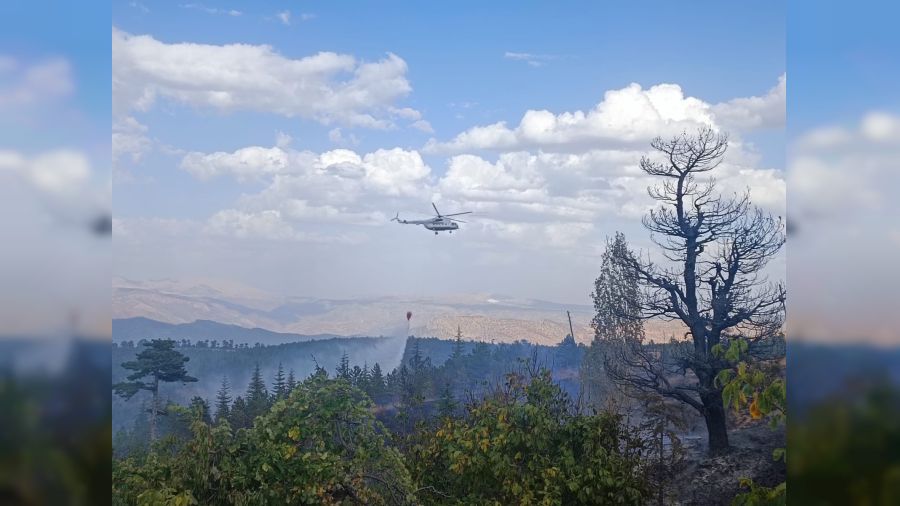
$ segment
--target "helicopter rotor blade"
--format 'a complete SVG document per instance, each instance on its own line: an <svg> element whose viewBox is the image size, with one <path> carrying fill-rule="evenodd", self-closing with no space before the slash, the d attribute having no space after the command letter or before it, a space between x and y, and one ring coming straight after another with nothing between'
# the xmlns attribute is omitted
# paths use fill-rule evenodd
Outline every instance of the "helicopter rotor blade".
<svg viewBox="0 0 900 506"><path fill-rule="evenodd" d="M462 220L451 218L449 218L450 221L462 223L467 223L467 222Z"/></svg>
<svg viewBox="0 0 900 506"><path fill-rule="evenodd" d="M457 216L458 215L470 214L473 212L469 211L468 212L452 213L454 214L442 215L445 217Z"/></svg>
<svg viewBox="0 0 900 506"><path fill-rule="evenodd" d="M437 216L440 217L442 216L436 207L436 206L433 202L432 205L435 211Z"/></svg>

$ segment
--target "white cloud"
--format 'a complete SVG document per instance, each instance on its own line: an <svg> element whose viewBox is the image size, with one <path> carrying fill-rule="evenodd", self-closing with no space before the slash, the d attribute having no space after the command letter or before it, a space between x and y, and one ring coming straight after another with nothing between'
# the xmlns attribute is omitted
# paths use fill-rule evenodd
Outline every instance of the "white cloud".
<svg viewBox="0 0 900 506"><path fill-rule="evenodd" d="M431 172L418 153L397 148L379 150L361 156L347 149L338 149L318 154L308 151L299 151L277 146L271 148L252 146L229 152L202 153L193 151L184 156L180 166L201 180L229 174L241 181L256 180L272 176L294 174L312 180L323 178L326 185L330 179L339 186L340 180L353 181L386 195L410 194L418 191L418 185L427 180Z"/></svg>
<svg viewBox="0 0 900 506"><path fill-rule="evenodd" d="M392 110L397 102L410 93L411 87L406 76L407 66L402 58L390 53L378 62L360 62L351 55L323 52L296 59L279 54L271 46L242 44L213 45L190 43L166 43L147 35L132 35L114 28L112 34L113 94L114 113L125 116L130 111L147 111L161 98L186 105L225 112L247 110L266 112L284 116L310 118L325 124L339 124L381 129L394 127Z"/></svg>
<svg viewBox="0 0 900 506"><path fill-rule="evenodd" d="M232 153L218 152L206 154L197 152L188 153L182 160L181 167L196 177L205 180L226 173L234 175L237 179L242 181L260 178L264 176L285 173L291 168L290 153L280 147L267 148L254 146L240 149Z"/></svg>
<svg viewBox="0 0 900 506"><path fill-rule="evenodd" d="M305 228L324 225L381 225L389 221L384 209L395 208L397 202L411 199L426 202L430 195L431 170L417 152L398 148L377 150L362 155L347 149L336 149L318 154L307 151L298 151L285 147L265 147L251 146L228 153L189 153L182 159L182 167L200 179L231 175L241 181L267 181L268 185L259 193L241 196L234 209L227 209L210 220L210 231L230 230L233 235L245 238L255 233L258 237L299 239L290 233L296 224L303 223ZM320 231L322 238L329 234L325 231ZM301 240L313 240L305 235ZM332 228L329 233L339 234Z"/></svg>
<svg viewBox="0 0 900 506"><path fill-rule="evenodd" d="M207 226L207 231L215 235L230 235L241 239L250 238L281 240L296 239L296 232L290 225L283 221L278 210L268 210L257 213L249 213L230 209L218 212L209 219Z"/></svg>
<svg viewBox="0 0 900 506"><path fill-rule="evenodd" d="M410 125L411 127L426 133L434 133L434 129L429 122L425 120L420 119L415 121Z"/></svg>
<svg viewBox="0 0 900 506"><path fill-rule="evenodd" d="M867 140L878 143L895 143L900 141L900 118L884 112L877 111L868 114L863 117L860 127L860 131L863 137Z"/></svg>
<svg viewBox="0 0 900 506"><path fill-rule="evenodd" d="M582 150L601 147L618 147L640 143L646 146L646 141L654 136L677 132L712 122L709 105L698 99L685 96L677 84L661 84L646 90L634 83L625 88L607 91L602 101L590 111L578 111L555 114L546 110L528 110L515 128L509 128L505 122L471 128L447 143L430 142L426 149L433 152L457 152L474 149L509 150L537 147L544 149L575 149Z"/></svg>
<svg viewBox="0 0 900 506"><path fill-rule="evenodd" d="M29 191L24 195L17 191L16 199L27 198L32 201L31 205L38 204L50 221L86 231L89 223L100 215L109 213L110 199L108 181L96 178L90 160L86 154L80 151L68 149L56 149L29 156L15 151L7 150L0 150L0 175L9 187L25 188Z"/></svg>
<svg viewBox="0 0 900 506"><path fill-rule="evenodd" d="M652 137L673 135L705 125L733 128L739 132L755 128L783 125L785 79L783 75L778 85L765 96L736 99L723 104L712 105L698 98L686 96L680 86L673 84L659 84L646 89L635 83L621 89L607 91L602 101L589 111L576 110L557 114L546 110L527 110L515 128L504 122L470 128L446 143L433 139L424 147L427 153L456 153L471 150L487 150L508 151L533 148L545 150L579 152L601 148L644 148Z"/></svg>
<svg viewBox="0 0 900 506"><path fill-rule="evenodd" d="M352 133L347 136L344 135L342 130L340 127L336 127L328 132L328 138L333 144L340 145L356 146L359 142L358 138Z"/></svg>
<svg viewBox="0 0 900 506"><path fill-rule="evenodd" d="M140 11L141 13L146 14L150 12L149 8L145 5L142 3L136 1L132 1L128 4L132 7Z"/></svg>
<svg viewBox="0 0 900 506"><path fill-rule="evenodd" d="M209 7L198 3L190 3L186 4L181 4L180 7L186 9L192 9L201 11L213 15L226 15L234 17L242 16L243 12L233 9L222 9L213 7Z"/></svg>
<svg viewBox="0 0 900 506"><path fill-rule="evenodd" d="M37 63L26 65L20 63L15 58L0 55L0 72L7 75L0 83L0 109L7 107L24 107L36 105L40 106L49 101L69 96L74 90L74 83L71 66L68 61L62 58L53 58Z"/></svg>
<svg viewBox="0 0 900 506"><path fill-rule="evenodd" d="M84 188L91 178L92 173L90 163L86 155L77 151L62 149L42 153L32 158L28 158L14 151L0 151L0 170L9 171L17 174L32 183L36 188L45 193L59 195L67 195L76 194Z"/></svg>
<svg viewBox="0 0 900 506"><path fill-rule="evenodd" d="M712 110L715 116L715 121L726 129L733 129L744 131L760 128L781 128L785 127L786 87L786 75L779 76L778 84L772 88L763 96L754 97L738 98L713 106Z"/></svg>
<svg viewBox="0 0 900 506"><path fill-rule="evenodd" d="M865 115L855 127L825 126L812 130L801 137L792 145L789 168L791 192L791 206L798 219L848 219L858 214L889 208L894 199L884 191L897 180L896 161L900 155L900 117L879 110Z"/></svg>
<svg viewBox="0 0 900 506"><path fill-rule="evenodd" d="M900 115L882 111L875 111L863 116L858 123L835 126L824 125L808 132L790 146L788 169L790 219L796 232L791 236L788 268L791 274L791 333L802 338L835 341L857 340L892 345L897 344L900 315L896 310L896 287L900 281L900 270L895 268L900 251L896 221L900 208L893 192L900 184L900 172L897 167L900 156Z"/></svg>
<svg viewBox="0 0 900 506"><path fill-rule="evenodd" d="M137 163L151 148L153 143L147 136L147 127L139 122L132 116L125 116L114 120L112 127L112 160L115 167L121 158L127 156L132 163Z"/></svg>
<svg viewBox="0 0 900 506"><path fill-rule="evenodd" d="M278 13L277 16L281 23L285 25L290 25L291 23L291 14L289 10L285 10Z"/></svg>
<svg viewBox="0 0 900 506"><path fill-rule="evenodd" d="M290 135L284 132L279 131L276 135L276 146L280 148L287 148L291 143L293 139Z"/></svg>
<svg viewBox="0 0 900 506"><path fill-rule="evenodd" d="M516 61L522 61L533 67L540 67L546 64L547 62L559 59L560 55L544 54L537 54L522 52L514 52L508 51L504 53L504 58Z"/></svg>

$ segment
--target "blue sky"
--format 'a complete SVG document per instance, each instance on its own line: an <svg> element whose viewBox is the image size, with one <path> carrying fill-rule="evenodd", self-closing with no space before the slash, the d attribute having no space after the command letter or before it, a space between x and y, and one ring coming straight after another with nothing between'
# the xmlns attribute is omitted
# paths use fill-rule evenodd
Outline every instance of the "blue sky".
<svg viewBox="0 0 900 506"><path fill-rule="evenodd" d="M229 276L274 290L345 296L405 290L415 279L453 291L490 291L582 301L588 289L574 282L591 277L604 237L619 229L643 235L638 226L647 184L633 172L651 137L711 123L730 132L736 142L724 182L730 190L753 185L764 206L783 207L785 30L784 3L764 2L748 6L698 2L687 8L666 3L600 5L594 2L549 3L283 2L139 2L128 0L112 4L114 78L121 86L114 90L114 202L118 228L115 273L130 277ZM439 251L424 231L386 227L390 215L426 215L432 200L451 210L475 210L476 221ZM472 266L472 275L449 280L427 270L432 256L462 259ZM512 261L565 264L573 254L578 267L564 274L553 269L524 279L510 267ZM296 261L328 265L347 273L348 280L335 282L308 272L283 275ZM269 257L267 269L245 267L263 251ZM143 251L191 251L196 260L173 254L146 256ZM372 273L402 267L398 280ZM349 280L353 275L372 278L360 288ZM321 70L339 64L342 70Z"/></svg>
<svg viewBox="0 0 900 506"><path fill-rule="evenodd" d="M900 68L897 49L900 44L900 34L896 27L896 21L900 16L900 6L894 2L872 1L852 3L828 1L824 2L790 2L787 9L788 43L788 63L791 74L788 133L792 139L822 125L855 122L864 112L884 109L897 111L900 107L896 84L900 79Z"/></svg>
<svg viewBox="0 0 900 506"><path fill-rule="evenodd" d="M15 58L23 63L44 61L49 58L60 57L71 63L71 78L75 85L70 96L53 111L54 119L32 123L33 128L28 128L28 124L18 121L0 122L4 139L9 145L36 150L64 145L90 148L92 156L108 167L109 147L108 129L110 113L110 65L106 56L110 48L108 33L109 16L98 5L56 2L51 6L37 2L4 2L0 19L0 53Z"/></svg>

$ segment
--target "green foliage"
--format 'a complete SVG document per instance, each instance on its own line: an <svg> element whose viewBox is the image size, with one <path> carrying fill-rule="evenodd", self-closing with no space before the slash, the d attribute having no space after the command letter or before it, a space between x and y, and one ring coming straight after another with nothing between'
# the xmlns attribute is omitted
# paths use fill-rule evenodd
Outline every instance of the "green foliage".
<svg viewBox="0 0 900 506"><path fill-rule="evenodd" d="M100 402L101 391L108 393L109 382L95 390L84 389L85 378L66 375L61 377L43 376L17 376L0 366L0 474L0 505L41 505L45 504L79 506L102 504L106 499L108 491L106 482L110 467L111 436L109 416L93 417L98 414L84 402L86 393ZM107 371L79 368L74 372L80 375L90 375L89 381L102 380Z"/></svg>
<svg viewBox="0 0 900 506"><path fill-rule="evenodd" d="M230 395L230 386L227 377L223 376L222 383L216 397L216 407L215 418L216 422L221 422L230 418L230 407L232 399Z"/></svg>
<svg viewBox="0 0 900 506"><path fill-rule="evenodd" d="M773 429L787 420L787 409L786 383L779 375L777 366L767 368L765 363L749 364L745 359L750 346L745 339L736 338L729 340L727 348L719 343L711 349L714 356L734 365L733 368L723 369L715 378L716 386L722 388L723 404L737 412L742 412L745 408L753 420L768 418ZM749 479L741 479L741 486L750 490L735 497L731 506L781 505L786 503L786 482L771 488L760 486ZM786 460L786 448L776 448L773 452L773 460Z"/></svg>
<svg viewBox="0 0 900 506"><path fill-rule="evenodd" d="M801 418L792 417L789 421L788 444L792 457L788 462L788 479L791 483L790 504L870 506L884 506L900 504L900 391L886 378L855 378L850 389L824 400Z"/></svg>
<svg viewBox="0 0 900 506"><path fill-rule="evenodd" d="M118 383L113 387L117 394L128 400L140 390L155 391L158 387L158 382L196 382L197 379L188 375L184 365L190 359L174 349L176 343L172 340L155 339L148 342L146 348L137 354L136 359L122 363L123 368L134 372L127 376L128 381ZM146 377L151 377L151 381L143 381Z"/></svg>
<svg viewBox="0 0 900 506"><path fill-rule="evenodd" d="M266 411L270 405L269 395L262 377L259 364L257 362L246 392L245 397L247 416L252 420Z"/></svg>
<svg viewBox="0 0 900 506"><path fill-rule="evenodd" d="M373 418L371 403L364 394L344 381L314 377L303 382L285 399L276 403L271 410L258 418L251 428L233 432L227 424L212 426L204 422L197 410L192 427L193 436L181 447L172 447L168 441L158 443L158 450L144 457L131 457L116 462L113 471L113 504L124 505L162 504L167 505L186 504L256 505L263 504L403 504L412 502L413 492L412 483L398 451L385 445L384 428Z"/></svg>
<svg viewBox="0 0 900 506"><path fill-rule="evenodd" d="M713 352L716 356L734 364L734 368L724 369L714 378L716 386L722 388L723 403L738 413L746 408L753 420L768 418L773 428L786 421L787 411L786 382L778 375L778 366L761 362L750 364L745 359L749 344L743 339L731 339L727 348L720 344L713 347Z"/></svg>
<svg viewBox="0 0 900 506"><path fill-rule="evenodd" d="M785 481L775 487L770 488L757 485L751 480L745 479L740 481L742 487L749 488L748 492L740 494L732 501L732 506L781 506L787 504L786 483Z"/></svg>
<svg viewBox="0 0 900 506"><path fill-rule="evenodd" d="M279 362L277 370L273 380L273 396L272 400L273 402L284 398L288 392L288 387L282 363Z"/></svg>
<svg viewBox="0 0 900 506"><path fill-rule="evenodd" d="M616 415L608 414L589 416L572 413L571 402L545 371L527 381L520 375L510 375L505 387L468 408L467 416L462 419L446 419L434 430L417 435L408 459L415 478L422 488L420 499L427 504L643 504L648 493L641 462L646 443Z"/></svg>
<svg viewBox="0 0 900 506"><path fill-rule="evenodd" d="M637 347L644 339L643 321L640 317L641 310L636 303L639 299L639 283L635 272L624 264L620 259L633 257L624 234L617 231L613 240L608 240L602 258L599 277L595 280L592 295L595 312L591 325L594 330L594 337L581 363L579 373L588 403L593 406L622 404L621 391L613 382L613 378L620 378L627 375L625 364L618 358L627 342Z"/></svg>
<svg viewBox="0 0 900 506"><path fill-rule="evenodd" d="M166 413L159 410L159 391L160 383L173 382L189 383L199 381L194 377L188 375L184 364L190 359L174 349L176 343L172 340L155 339L146 343L144 349L137 354L135 360L125 362L121 364L122 369L135 371L126 377L128 381L116 383L112 388L120 397L129 400L137 393L143 389L152 393L152 402L148 410L150 414L149 435L149 441L154 441L156 437L156 423L157 415Z"/></svg>

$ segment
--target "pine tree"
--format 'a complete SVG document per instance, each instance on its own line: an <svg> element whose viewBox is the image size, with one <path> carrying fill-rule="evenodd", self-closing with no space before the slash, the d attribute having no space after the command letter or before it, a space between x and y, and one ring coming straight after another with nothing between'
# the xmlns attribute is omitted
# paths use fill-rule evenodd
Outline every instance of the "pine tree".
<svg viewBox="0 0 900 506"><path fill-rule="evenodd" d="M296 388L297 384L294 373L293 369L291 369L288 374L286 386L288 394Z"/></svg>
<svg viewBox="0 0 900 506"><path fill-rule="evenodd" d="M450 383L446 383L438 403L438 413L441 418L452 418L457 408L457 403L449 384Z"/></svg>
<svg viewBox="0 0 900 506"><path fill-rule="evenodd" d="M350 374L349 357L346 351L342 355L340 362L336 370L336 377L341 379L350 380Z"/></svg>
<svg viewBox="0 0 900 506"><path fill-rule="evenodd" d="M212 424L212 420L211 416L209 403L203 398L199 396L194 396L191 401L190 406L192 414L199 413L202 421L208 424Z"/></svg>
<svg viewBox="0 0 900 506"><path fill-rule="evenodd" d="M217 423L220 423L224 420L228 420L230 415L230 405L232 399L230 395L230 388L227 377L223 376L222 383L216 397L216 409L215 418Z"/></svg>
<svg viewBox="0 0 900 506"><path fill-rule="evenodd" d="M380 365L376 362L371 371L369 379L369 387L368 392L371 398L377 402L377 398L385 391L385 379Z"/></svg>
<svg viewBox="0 0 900 506"><path fill-rule="evenodd" d="M423 363L423 359L421 354L420 345L419 339L411 338L413 341L413 354L410 360L410 367L415 375L417 373L422 369Z"/></svg>
<svg viewBox="0 0 900 506"><path fill-rule="evenodd" d="M257 362L246 393L247 414L251 421L268 410L269 406L269 396L261 374L259 365Z"/></svg>
<svg viewBox="0 0 900 506"><path fill-rule="evenodd" d="M141 340L146 348L137 354L135 360L122 363L123 369L135 371L127 377L128 381L119 383L113 386L113 390L119 395L127 400L131 398L141 390L146 390L152 392L152 401L149 409L150 417L150 439L152 443L156 438L156 427L157 415L166 413L159 407L159 390L160 382L179 382L183 383L199 381L188 375L184 364L190 359L174 349L176 342L172 340L154 339L150 341Z"/></svg>
<svg viewBox="0 0 900 506"><path fill-rule="evenodd" d="M282 364L279 362L278 367L273 383L273 401L277 401L286 397L288 391Z"/></svg>
<svg viewBox="0 0 900 506"><path fill-rule="evenodd" d="M247 409L247 405L243 397L239 396L235 399L231 408L229 421L232 429L236 430L249 427L252 421L248 415Z"/></svg>
<svg viewBox="0 0 900 506"><path fill-rule="evenodd" d="M455 341L451 358L455 361L458 361L462 357L463 353L463 348L462 335L460 326L458 326L457 333L455 337Z"/></svg>

